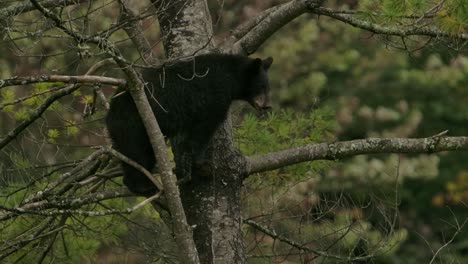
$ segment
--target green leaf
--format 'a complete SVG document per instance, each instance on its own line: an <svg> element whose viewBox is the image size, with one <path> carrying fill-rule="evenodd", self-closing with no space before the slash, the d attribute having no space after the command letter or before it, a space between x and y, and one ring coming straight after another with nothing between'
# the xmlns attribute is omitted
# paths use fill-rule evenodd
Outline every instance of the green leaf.
<svg viewBox="0 0 468 264"><path fill-rule="evenodd" d="M60 132L56 129L49 129L47 132L47 136L49 140L54 141L56 139L60 136Z"/></svg>

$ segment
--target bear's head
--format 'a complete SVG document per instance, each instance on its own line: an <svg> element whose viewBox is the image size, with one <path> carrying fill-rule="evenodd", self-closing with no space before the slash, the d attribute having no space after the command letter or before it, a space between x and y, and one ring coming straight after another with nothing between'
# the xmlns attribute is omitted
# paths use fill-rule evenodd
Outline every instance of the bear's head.
<svg viewBox="0 0 468 264"><path fill-rule="evenodd" d="M271 65L274 60L270 57L262 60L258 58L250 60L247 70L246 86L244 88L244 100L248 102L254 108L259 111L267 110L271 108L270 104L269 95L269 82L267 72Z"/></svg>

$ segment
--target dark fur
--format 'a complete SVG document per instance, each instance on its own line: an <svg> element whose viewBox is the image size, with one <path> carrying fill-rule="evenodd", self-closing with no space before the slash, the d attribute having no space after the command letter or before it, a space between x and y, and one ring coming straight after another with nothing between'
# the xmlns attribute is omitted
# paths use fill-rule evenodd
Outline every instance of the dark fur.
<svg viewBox="0 0 468 264"><path fill-rule="evenodd" d="M234 55L218 55L198 55L193 60L179 62L162 68L146 69L142 71L142 76L146 84L145 90L163 134L167 137L171 138L176 136L189 142L189 149L193 162L203 158L204 152L215 130L224 121L232 100L245 100L258 109L268 107L268 93L269 87L267 75L267 70L271 64L271 58L263 60ZM106 119L107 127L115 149L141 165L151 171L155 165L155 161L153 151L144 127L130 94L120 88L111 101L109 112ZM150 195L156 191L155 186L141 172L126 164L122 163L124 174L124 184L134 193L145 195Z"/></svg>

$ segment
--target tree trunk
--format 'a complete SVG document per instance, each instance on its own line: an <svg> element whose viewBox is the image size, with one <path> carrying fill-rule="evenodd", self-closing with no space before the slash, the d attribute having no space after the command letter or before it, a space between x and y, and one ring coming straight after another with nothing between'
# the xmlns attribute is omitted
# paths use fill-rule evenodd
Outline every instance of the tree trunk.
<svg viewBox="0 0 468 264"><path fill-rule="evenodd" d="M192 172L192 180L180 186L182 199L189 224L193 226L194 238L198 250L201 263L245 263L246 259L241 228L241 191L242 181L246 172L246 160L235 148L233 142L231 120L227 119L217 130L208 150L206 158L212 162L210 172L203 174L196 170ZM171 58L196 54L206 53L217 50L212 39L213 35L211 20L206 1L202 0L183 1L165 0L152 1L158 12L158 17L163 37L163 41L167 57ZM183 149L175 139L172 143L173 151L176 156L184 155L179 149ZM187 175L176 175L180 178Z"/></svg>

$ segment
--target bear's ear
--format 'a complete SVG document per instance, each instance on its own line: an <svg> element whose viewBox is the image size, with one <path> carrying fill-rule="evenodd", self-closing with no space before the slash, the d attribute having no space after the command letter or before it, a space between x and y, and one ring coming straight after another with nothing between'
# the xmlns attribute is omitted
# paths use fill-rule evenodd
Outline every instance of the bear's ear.
<svg viewBox="0 0 468 264"><path fill-rule="evenodd" d="M264 70L268 70L272 64L273 60L273 58L271 57L267 57L269 58L264 59L262 62Z"/></svg>
<svg viewBox="0 0 468 264"><path fill-rule="evenodd" d="M256 73L260 72L262 65L263 67L263 62L260 58L256 58L252 61L251 66L251 68L249 68L253 71L252 72Z"/></svg>
<svg viewBox="0 0 468 264"><path fill-rule="evenodd" d="M273 61L274 60L270 57L267 58L263 60L259 58L255 58L250 64L252 72L256 73L260 72L261 69L265 70L265 71L269 69Z"/></svg>

